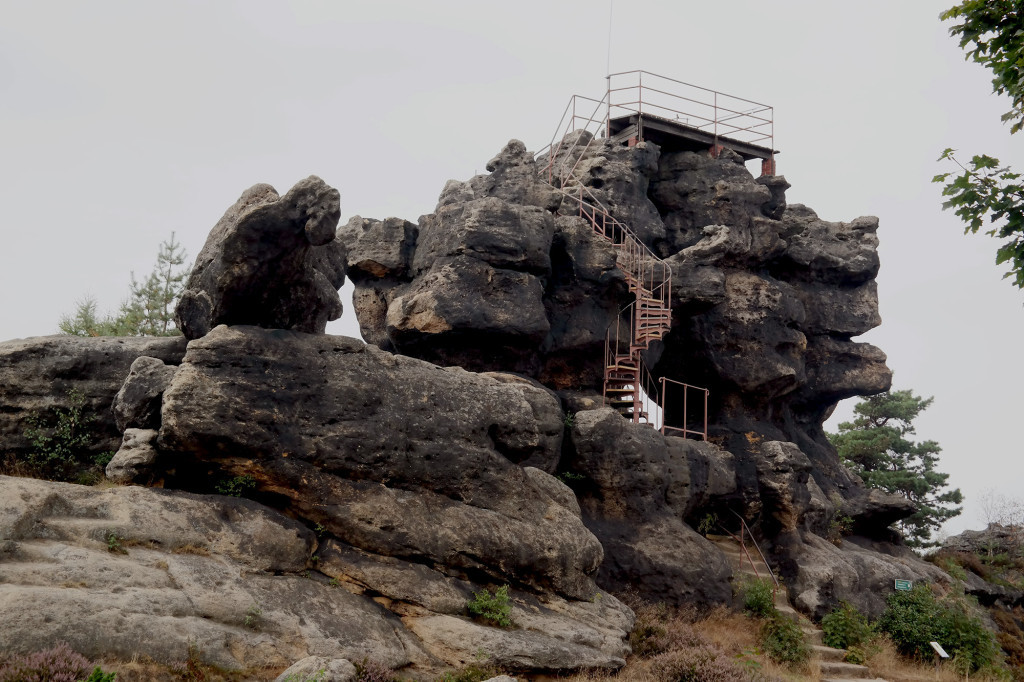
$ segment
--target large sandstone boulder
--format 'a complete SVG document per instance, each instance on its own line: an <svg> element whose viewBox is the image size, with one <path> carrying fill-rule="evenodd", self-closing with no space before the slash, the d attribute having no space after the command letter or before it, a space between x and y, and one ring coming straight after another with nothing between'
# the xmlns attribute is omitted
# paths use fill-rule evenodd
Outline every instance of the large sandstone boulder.
<svg viewBox="0 0 1024 682"><path fill-rule="evenodd" d="M121 433L111 407L134 362L142 356L154 358L156 362L176 365L184 354L186 340L181 337L156 338L150 337L102 337L92 338L61 335L7 341L0 344L0 438L3 452L21 457L29 450L25 432L33 415L46 418L53 409L68 409L73 401L69 392L74 391L82 396L92 435L90 450L93 454L117 450L121 441Z"/></svg>
<svg viewBox="0 0 1024 682"><path fill-rule="evenodd" d="M218 324L247 324L322 333L328 321L340 318L342 307L338 292L345 279L345 251L340 241L335 241L335 231L340 215L340 194L318 177L312 176L298 183L282 197L270 185L260 184L249 188L215 225L197 259L175 311L176 324L190 340L201 337Z"/></svg>
<svg viewBox="0 0 1024 682"><path fill-rule="evenodd" d="M364 338L377 345L441 365L457 365L475 371L511 371L541 379L555 389L600 389L605 331L627 299L623 274L616 268L615 253L581 218L553 214L563 202L562 194L543 181L541 170L521 142L513 140L486 166L490 172L464 182L450 181L442 192L435 212L421 217L418 226L395 218L379 221L355 217L338 232L348 251L348 268L356 287L354 304ZM608 152L618 160L617 176L625 188L632 168L615 149ZM644 193L644 188L627 191L617 192L623 206ZM653 205L646 206L649 219L658 220ZM599 162L587 166L601 176Z"/></svg>
<svg viewBox="0 0 1024 682"><path fill-rule="evenodd" d="M618 668L629 651L624 639L634 623L632 612L610 595L596 590L584 601L511 590L513 630L503 630L473 622L466 617L466 602L480 586L424 565L365 552L325 536L319 543L315 533L297 522L250 500L135 487L97 488L0 476L0 616L3 620L5 653L27 653L65 641L89 658L126 662L142 654L166 665L180 665L195 646L201 661L246 675L245 679L269 679L298 660L300 669L329 670L343 680L350 669L341 660L365 661L428 676L445 667L473 663L482 655L511 670L569 671L587 667Z"/></svg>
<svg viewBox="0 0 1024 682"><path fill-rule="evenodd" d="M568 468L579 480L577 488L584 521L605 547L605 559L599 574L599 583L612 590L629 589L654 602L732 603L731 569L726 558L715 546L696 533L686 521L699 509L726 508L737 492L736 475L731 455L710 444L662 435L648 426L631 424L608 407L577 413L571 430L574 454Z"/></svg>
<svg viewBox="0 0 1024 682"><path fill-rule="evenodd" d="M177 467L174 486L204 485L206 468L215 464L230 475L250 475L258 482L258 493L273 497L275 505L324 528L340 540L373 553L436 564L455 575L479 575L587 600L597 591L592 579L602 559L601 546L574 514L528 476L520 464L553 471L561 454L562 414L557 400L549 391L518 377L477 375L458 368L444 369L418 360L390 354L351 339L251 327L218 327L201 340L194 340L164 397L158 446Z"/></svg>
<svg viewBox="0 0 1024 682"><path fill-rule="evenodd" d="M368 655L397 668L410 662L401 620L372 601L302 575L314 547L315 535L300 524L251 501L133 487L95 488L0 476L0 573L0 617L4 622L4 647L6 652L31 652L64 641L88 657L128 660L142 653L165 664L179 664L187 658L190 645L198 644L201 661L234 670L285 666L308 655L362 659Z"/></svg>

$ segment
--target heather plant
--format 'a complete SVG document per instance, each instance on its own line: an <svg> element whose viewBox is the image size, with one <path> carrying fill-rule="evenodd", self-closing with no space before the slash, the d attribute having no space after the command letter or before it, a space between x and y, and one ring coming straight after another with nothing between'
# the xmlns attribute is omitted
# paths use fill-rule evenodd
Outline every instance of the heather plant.
<svg viewBox="0 0 1024 682"><path fill-rule="evenodd" d="M660 654L651 660L651 670L659 681L666 682L750 682L755 678L750 671L734 660L726 656L714 646L706 645L698 647L684 648Z"/></svg>
<svg viewBox="0 0 1024 682"><path fill-rule="evenodd" d="M395 678L392 669L385 664L375 659L364 658L362 662L354 664L356 671L355 682L392 682Z"/></svg>
<svg viewBox="0 0 1024 682"><path fill-rule="evenodd" d="M89 660L72 650L67 643L62 642L50 649L30 654L13 657L0 666L0 682L77 682L89 676Z"/></svg>

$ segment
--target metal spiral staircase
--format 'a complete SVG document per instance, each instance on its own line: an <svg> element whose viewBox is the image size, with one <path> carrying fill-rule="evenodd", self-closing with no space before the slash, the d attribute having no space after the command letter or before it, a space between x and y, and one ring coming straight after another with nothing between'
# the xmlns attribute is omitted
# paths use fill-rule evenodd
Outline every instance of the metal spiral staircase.
<svg viewBox="0 0 1024 682"><path fill-rule="evenodd" d="M604 401L635 423L654 423L652 413L659 400L657 387L643 361L643 354L653 341L664 338L671 325L671 268L642 242L629 227L615 218L584 183L578 172L582 161L599 145L605 142L584 129L576 135L568 134L547 151L547 162L542 172L547 182L564 194L561 213L583 218L595 232L615 247L618 266L622 271L634 300L621 311L618 320L607 331L604 364ZM611 139L613 143L626 139L633 130L627 129L624 134ZM599 128L607 129L607 121L591 118L590 122L597 122Z"/></svg>
<svg viewBox="0 0 1024 682"><path fill-rule="evenodd" d="M707 439L708 390L663 377L656 383L643 362L643 355L653 342L664 338L671 326L671 269L624 224L613 216L581 178L581 165L601 144L633 144L646 138L657 142L664 149L703 149L716 157L726 147L748 160L761 159L763 174L774 174L773 123L772 107L640 70L609 75L606 93L600 101L574 94L549 145L536 156L544 162L541 172L546 181L565 195L560 213L582 217L596 233L616 247L617 261L634 298L609 329L606 338L603 393L605 402L636 423L648 423L683 436L694 435ZM682 391L682 426L669 426L664 422L666 395L670 387ZM686 428L691 390L697 392L703 406L703 430Z"/></svg>

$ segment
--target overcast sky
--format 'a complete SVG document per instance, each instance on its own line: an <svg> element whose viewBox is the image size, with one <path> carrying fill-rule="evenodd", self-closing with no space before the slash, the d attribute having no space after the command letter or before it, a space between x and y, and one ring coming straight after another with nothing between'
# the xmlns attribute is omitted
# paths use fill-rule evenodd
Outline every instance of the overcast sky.
<svg viewBox="0 0 1024 682"><path fill-rule="evenodd" d="M1022 415L1024 299L994 264L995 239L964 236L956 216L944 211L932 175L945 170L935 159L946 146L1024 165L1024 133L1013 139L998 119L1009 103L992 95L988 71L968 62L936 16L954 0L660 2L591 0L304 2L267 1L77 2L0 0L0 200L4 232L0 247L0 340L54 333L58 319L87 294L112 311L126 294L130 272L148 274L160 242L175 232L193 258L222 212L251 184L268 181L282 193L300 178L316 173L341 191L343 216L416 218L432 210L446 179L471 177L512 137L537 150L549 141L570 94L602 95L607 71L644 69L774 106L778 170L792 183L788 201L808 204L828 221L879 216L882 268L878 281L883 325L863 338L886 350L897 388L911 388L936 402L918 421L918 435L943 446L941 467L968 497L963 516L947 524L950 532L984 525L978 502L987 490L1024 500ZM346 318L330 327L333 332L358 335L346 290Z"/></svg>

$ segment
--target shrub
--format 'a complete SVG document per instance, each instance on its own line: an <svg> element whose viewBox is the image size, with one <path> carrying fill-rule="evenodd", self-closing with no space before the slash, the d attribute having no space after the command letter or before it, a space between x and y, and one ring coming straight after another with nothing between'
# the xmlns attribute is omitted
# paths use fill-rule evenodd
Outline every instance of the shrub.
<svg viewBox="0 0 1024 682"><path fill-rule="evenodd" d="M875 632L866 617L848 602L842 601L840 605L823 618L821 623L824 635L824 645L839 649L848 649L852 647L858 647L870 640Z"/></svg>
<svg viewBox="0 0 1024 682"><path fill-rule="evenodd" d="M263 624L262 617L262 610L257 604L252 604L248 609L242 623L246 628L258 633L261 629Z"/></svg>
<svg viewBox="0 0 1024 682"><path fill-rule="evenodd" d="M756 617L765 618L772 617L775 613L773 585L768 578L758 578L746 582L742 585L744 609Z"/></svg>
<svg viewBox="0 0 1024 682"><path fill-rule="evenodd" d="M39 477L53 480L72 481L90 466L83 459L94 437L89 427L96 417L89 413L85 396L75 388L67 392L67 407L53 409L49 418L38 413L30 415L26 420L28 426L23 434L30 444L29 463Z"/></svg>
<svg viewBox="0 0 1024 682"><path fill-rule="evenodd" d="M471 615L487 623L501 627L510 627L514 624L511 619L511 604L508 594L509 585L504 585L496 590L493 594L486 589L475 593L473 598L467 602L467 608Z"/></svg>
<svg viewBox="0 0 1024 682"><path fill-rule="evenodd" d="M797 622L777 612L773 617L765 620L762 625L759 635L760 642L766 653L772 660L781 663L795 664L805 662L810 657L810 650L804 639L804 633Z"/></svg>
<svg viewBox="0 0 1024 682"><path fill-rule="evenodd" d="M76 682L86 677L89 673L89 661L72 650L67 643L62 642L50 649L27 655L13 657L0 667L0 682Z"/></svg>
<svg viewBox="0 0 1024 682"><path fill-rule="evenodd" d="M247 492L255 488L257 483L255 477L248 475L237 476L219 483L215 487L215 491L219 494L229 496L242 497Z"/></svg>
<svg viewBox="0 0 1024 682"><path fill-rule="evenodd" d="M932 655L930 641L937 641L953 656L958 658L958 665L972 672L996 662L998 653L992 633L987 630L979 619L970 615L965 602L961 599L937 600L925 584L917 584L910 592L896 592L888 597L886 610L878 622L879 629L889 634L898 651L903 655L922 660L930 659Z"/></svg>
<svg viewBox="0 0 1024 682"><path fill-rule="evenodd" d="M115 682L117 674L114 672L108 673L104 673L101 668L97 666L88 677L83 682Z"/></svg>

